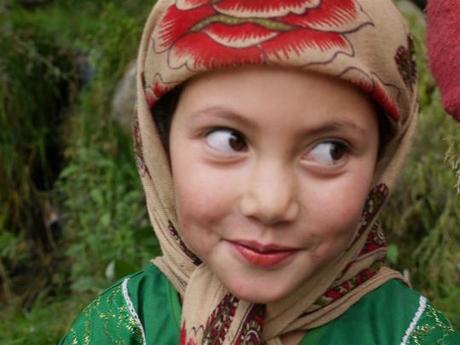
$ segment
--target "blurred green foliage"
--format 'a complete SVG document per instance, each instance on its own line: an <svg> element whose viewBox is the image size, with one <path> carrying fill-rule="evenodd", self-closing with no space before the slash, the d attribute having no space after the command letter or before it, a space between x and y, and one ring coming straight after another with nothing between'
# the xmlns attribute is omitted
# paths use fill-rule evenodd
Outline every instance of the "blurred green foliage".
<svg viewBox="0 0 460 345"><path fill-rule="evenodd" d="M69 134L66 140L65 156L68 163L62 172L56 188L62 202L67 251L67 257L71 259L71 275L72 289L81 291L89 290L98 291L111 281L129 273L138 270L141 264L159 252L152 232L143 201L143 193L135 167L130 138L120 130L110 117L111 97L117 82L134 56L141 33L143 16L137 20L122 10L124 6L117 6L112 2L108 2L99 12L97 29L88 39L88 55L96 73L90 87L82 92L79 103L75 107L73 115L68 124ZM145 6L144 17L148 14L149 7Z"/></svg>
<svg viewBox="0 0 460 345"><path fill-rule="evenodd" d="M35 344L55 344L78 312L92 297L117 279L140 268L152 257L160 252L148 220L141 186L135 167L130 136L120 130L110 117L110 102L116 83L135 54L143 24L153 4L142 1L82 1L63 0L48 2L31 10L25 9L18 0L0 4L0 51L8 53L0 55L0 127L9 129L0 131L0 284L0 344L28 344L32 338ZM50 230L48 212L51 208L59 217L60 228ZM55 315L65 315L56 320ZM90 85L82 87L90 79Z"/></svg>
<svg viewBox="0 0 460 345"><path fill-rule="evenodd" d="M143 25L153 3L139 0L55 0L30 10L11 0L0 4L0 51L8 53L0 55L0 127L0 153L0 344L19 344L45 344L56 343L81 308L97 293L116 279L139 268L159 252L159 247L150 227L132 153L131 140L110 118L110 104L115 86L130 62L135 56ZM426 66L423 27L415 18L409 18L416 37L417 58L420 69L420 87L421 117L415 144L399 183L383 216L383 225L389 237L390 247L388 259L394 266L409 273L415 288L427 295L459 328L460 288L459 170L460 138L457 125L443 112L439 95ZM50 205L54 206L60 216L60 229L51 231L47 224L47 211ZM41 292L29 291L26 287L38 286ZM39 269L33 265L40 259ZM82 85L91 78L89 85Z"/></svg>
<svg viewBox="0 0 460 345"><path fill-rule="evenodd" d="M59 155L60 137L59 133L63 118L63 111L74 98L77 81L75 65L71 62L77 54L72 50L58 45L43 32L40 27L31 27L6 7L0 7L0 98L0 186L0 278L2 285L1 291L5 298L13 299L19 296L17 289L26 282L15 282L11 274L17 271L35 274L40 271L43 276L49 276L50 263L53 259L53 251L56 247L56 235L49 225L51 210L52 196L49 192L59 172L61 159ZM45 287L47 278L36 284L37 291L26 294L29 302L36 296L38 290Z"/></svg>
<svg viewBox="0 0 460 345"><path fill-rule="evenodd" d="M418 128L413 147L396 188L382 217L383 226L388 235L388 239L391 244L389 254L393 255L395 267L409 274L413 286L431 299L441 309L456 326L460 328L460 315L458 311L460 304L460 196L459 191L460 127L442 108L440 95L428 70L424 27L415 16L408 14L407 18L415 39L416 57L419 70L419 91L420 115Z"/></svg>

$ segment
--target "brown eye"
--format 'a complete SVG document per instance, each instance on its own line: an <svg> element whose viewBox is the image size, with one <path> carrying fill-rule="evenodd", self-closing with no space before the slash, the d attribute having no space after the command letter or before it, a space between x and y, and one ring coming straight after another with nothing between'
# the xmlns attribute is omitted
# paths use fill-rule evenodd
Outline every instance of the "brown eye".
<svg viewBox="0 0 460 345"><path fill-rule="evenodd" d="M242 134L234 130L228 129L216 129L207 134L206 139L205 139L208 146L221 153L227 154L231 154L237 152L243 152L247 151L247 144L245 139Z"/></svg>
<svg viewBox="0 0 460 345"><path fill-rule="evenodd" d="M325 165L329 166L337 164L343 159L344 159L349 150L348 146L344 143L339 141L325 141L318 144L311 149L307 154L306 159L314 162L321 165Z"/></svg>

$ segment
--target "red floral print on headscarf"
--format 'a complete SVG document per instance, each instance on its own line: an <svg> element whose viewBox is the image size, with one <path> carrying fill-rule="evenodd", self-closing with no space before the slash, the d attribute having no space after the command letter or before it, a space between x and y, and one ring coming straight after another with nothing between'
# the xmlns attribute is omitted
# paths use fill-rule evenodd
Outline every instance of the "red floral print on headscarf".
<svg viewBox="0 0 460 345"><path fill-rule="evenodd" d="M354 31L366 24L370 24L366 15L355 0L290 0L286 1L260 0L247 1L235 0L206 1L202 0L178 0L175 5L169 8L161 20L155 48L158 53L168 50L170 67L177 68L185 65L192 70L223 67L238 61L243 64L257 64L271 62L279 63L287 60L291 64L297 60L302 66L307 61L314 63L329 61L339 53L353 54L353 48L344 34Z"/></svg>
<svg viewBox="0 0 460 345"><path fill-rule="evenodd" d="M180 345L197 345L197 343L192 339L187 339L187 333L185 323L184 323L181 328L180 333Z"/></svg>
<svg viewBox="0 0 460 345"><path fill-rule="evenodd" d="M145 90L145 95L146 101L149 107L149 108L153 108L154 105L157 100L163 95L171 91L172 87L163 82L163 81L160 75L159 74L154 76L154 82L151 87L146 87Z"/></svg>

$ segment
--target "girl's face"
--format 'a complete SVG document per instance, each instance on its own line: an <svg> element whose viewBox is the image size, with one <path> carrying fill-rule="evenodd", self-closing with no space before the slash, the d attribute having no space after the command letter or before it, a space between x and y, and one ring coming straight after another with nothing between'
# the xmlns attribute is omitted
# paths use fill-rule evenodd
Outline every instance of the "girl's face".
<svg viewBox="0 0 460 345"><path fill-rule="evenodd" d="M378 127L374 108L364 95L347 83L327 77L295 70L259 66L206 74L190 82L183 92L172 121L170 136L170 153L179 223L182 237L191 250L201 258L235 296L256 303L269 303L285 297L326 264L341 255L350 243L358 224L364 203L371 186L378 150Z"/></svg>

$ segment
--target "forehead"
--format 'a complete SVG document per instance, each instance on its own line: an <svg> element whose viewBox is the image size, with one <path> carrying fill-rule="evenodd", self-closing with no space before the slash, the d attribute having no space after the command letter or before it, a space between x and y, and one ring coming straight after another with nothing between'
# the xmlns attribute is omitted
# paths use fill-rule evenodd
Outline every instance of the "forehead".
<svg viewBox="0 0 460 345"><path fill-rule="evenodd" d="M375 109L370 99L353 85L340 79L295 69L263 66L255 66L207 73L189 81L184 89L178 106L177 113L187 113L198 117L202 115L223 115L234 114L254 122L262 122L267 123L275 119L280 124L292 126L307 126L311 127L323 125L327 122L334 123L350 122L360 127L365 127L371 125L376 121Z"/></svg>

